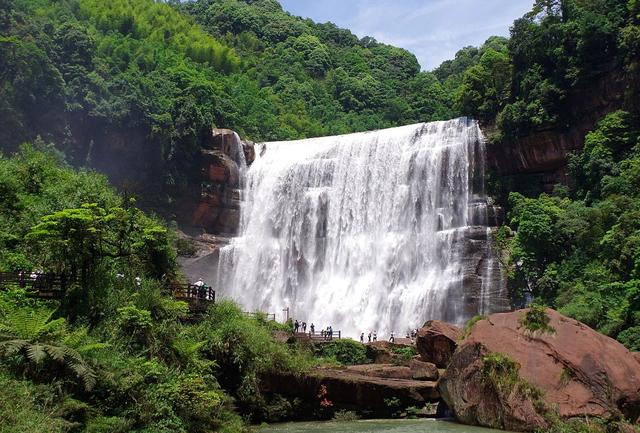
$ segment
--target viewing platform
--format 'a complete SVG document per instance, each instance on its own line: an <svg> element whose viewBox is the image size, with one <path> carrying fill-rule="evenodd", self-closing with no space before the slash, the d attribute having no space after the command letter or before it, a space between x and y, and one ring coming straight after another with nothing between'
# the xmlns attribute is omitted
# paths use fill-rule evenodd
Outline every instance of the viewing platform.
<svg viewBox="0 0 640 433"><path fill-rule="evenodd" d="M294 337L297 341L304 342L302 341L321 342L327 342L341 339L341 331L337 330L330 333L326 331L318 332L300 332L294 333Z"/></svg>
<svg viewBox="0 0 640 433"><path fill-rule="evenodd" d="M68 288L73 284L77 282L77 279L65 274L61 274L38 272L0 272L0 290L6 290L12 287L19 287L24 289L31 295L40 299L57 300L63 299ZM190 311L194 313L205 311L209 305L215 303L216 297L215 291L211 286L188 283L169 283L166 288L174 299L188 303Z"/></svg>
<svg viewBox="0 0 640 433"><path fill-rule="evenodd" d="M68 287L76 281L69 276L64 274L44 273L30 272L32 273L22 272L0 272L0 289L6 289L15 286L25 289L31 294L42 299L62 299Z"/></svg>

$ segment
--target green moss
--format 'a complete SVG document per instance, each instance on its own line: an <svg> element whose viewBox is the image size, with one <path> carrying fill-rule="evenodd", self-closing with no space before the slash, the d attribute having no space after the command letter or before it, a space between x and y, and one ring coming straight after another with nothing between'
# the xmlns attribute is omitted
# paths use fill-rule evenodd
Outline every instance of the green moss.
<svg viewBox="0 0 640 433"><path fill-rule="evenodd" d="M476 315L467 321L464 326L463 331L460 337L460 341L466 338L471 332L475 324L482 320L488 319L487 318L487 316L483 315Z"/></svg>
<svg viewBox="0 0 640 433"><path fill-rule="evenodd" d="M390 350L399 357L400 361L406 362L411 360L417 353L417 349L412 346L405 347L393 346Z"/></svg>

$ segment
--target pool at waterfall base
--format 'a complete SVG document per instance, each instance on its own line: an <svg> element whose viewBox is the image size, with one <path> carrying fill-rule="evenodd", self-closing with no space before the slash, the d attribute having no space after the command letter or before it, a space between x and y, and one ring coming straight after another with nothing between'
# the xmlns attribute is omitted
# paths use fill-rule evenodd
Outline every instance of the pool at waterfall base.
<svg viewBox="0 0 640 433"><path fill-rule="evenodd" d="M369 420L349 421L301 422L269 425L258 429L258 433L492 433L503 432L498 430L460 424L451 421L437 420L429 419L431 420Z"/></svg>

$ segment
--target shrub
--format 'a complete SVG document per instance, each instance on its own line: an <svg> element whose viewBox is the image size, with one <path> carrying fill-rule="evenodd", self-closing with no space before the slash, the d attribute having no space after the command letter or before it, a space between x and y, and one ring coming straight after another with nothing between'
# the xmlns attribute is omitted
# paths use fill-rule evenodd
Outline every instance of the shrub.
<svg viewBox="0 0 640 433"><path fill-rule="evenodd" d="M326 343L322 343L318 345L316 352L323 357L332 358L338 362L345 365L353 365L362 364L367 362L366 349L364 345L351 339L342 339Z"/></svg>
<svg viewBox="0 0 640 433"><path fill-rule="evenodd" d="M519 322L523 328L532 334L555 334L556 332L554 328L548 324L551 320L546 311L546 306L532 304L520 319Z"/></svg>
<svg viewBox="0 0 640 433"><path fill-rule="evenodd" d="M392 352L396 354L401 361L406 361L404 362L410 361L413 357L413 356L417 355L417 350L416 348L412 346L406 347L399 347L395 346L392 348Z"/></svg>

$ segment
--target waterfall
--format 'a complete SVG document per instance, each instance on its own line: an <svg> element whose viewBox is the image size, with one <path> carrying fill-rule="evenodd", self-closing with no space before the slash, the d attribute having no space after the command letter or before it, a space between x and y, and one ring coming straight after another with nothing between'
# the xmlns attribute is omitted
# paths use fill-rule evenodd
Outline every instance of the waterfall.
<svg viewBox="0 0 640 433"><path fill-rule="evenodd" d="M476 122L462 118L449 121L413 125L371 132L257 145L258 158L245 173L245 198L242 205L240 235L220 251L216 285L221 295L235 299L247 309L278 313L288 306L293 317L315 324L317 330L329 325L354 337L361 332L376 331L381 338L393 331L398 335L433 318L461 324L472 315L491 311L491 281L482 280L475 289L468 289L469 256L469 243L490 241L491 234L487 227L487 202L484 192L484 140ZM483 259L484 266L492 268L479 273L492 280L496 261Z"/></svg>

